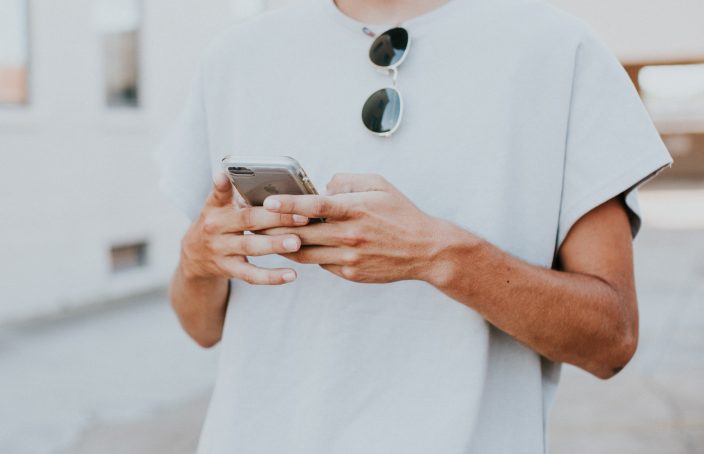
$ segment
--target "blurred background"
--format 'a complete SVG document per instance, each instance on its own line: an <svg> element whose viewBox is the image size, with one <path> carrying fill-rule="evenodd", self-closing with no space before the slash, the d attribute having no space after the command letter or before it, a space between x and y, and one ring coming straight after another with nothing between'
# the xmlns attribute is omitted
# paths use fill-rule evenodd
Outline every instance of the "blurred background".
<svg viewBox="0 0 704 454"><path fill-rule="evenodd" d="M182 333L168 307L165 288L178 256L179 238L187 226L187 220L158 193L152 151L183 105L195 65L203 48L218 31L230 23L301 0L61 0L0 0L0 296L0 454L194 452L215 374L217 350L200 350ZM641 191L645 227L636 242L636 262L641 309L641 344L630 367L606 383L566 366L551 421L550 442L553 453L704 453L704 25L704 0L551 0L556 5L587 20L618 55L640 93L676 163Z"/></svg>

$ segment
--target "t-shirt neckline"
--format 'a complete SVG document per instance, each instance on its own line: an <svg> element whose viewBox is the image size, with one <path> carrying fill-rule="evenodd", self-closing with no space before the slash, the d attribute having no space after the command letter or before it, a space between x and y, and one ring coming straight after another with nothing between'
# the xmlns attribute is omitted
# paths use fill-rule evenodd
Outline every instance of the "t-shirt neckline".
<svg viewBox="0 0 704 454"><path fill-rule="evenodd" d="M377 24L369 24L358 20L347 15L338 8L334 0L323 0L326 10L340 23L346 28L361 35L364 34L371 36L369 32L371 32L376 36L389 29L400 26L406 29L414 35L418 35L424 27L426 25L446 15L451 14L451 10L459 4L467 0L448 0L448 2L432 10L399 23Z"/></svg>

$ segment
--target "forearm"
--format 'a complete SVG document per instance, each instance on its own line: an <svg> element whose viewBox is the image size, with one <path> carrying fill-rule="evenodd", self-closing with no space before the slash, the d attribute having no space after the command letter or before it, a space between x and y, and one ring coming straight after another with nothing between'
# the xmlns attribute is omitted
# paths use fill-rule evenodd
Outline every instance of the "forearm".
<svg viewBox="0 0 704 454"><path fill-rule="evenodd" d="M170 284L170 297L172 305L183 327L190 336L203 347L210 347L218 343L222 336L230 289L229 282L236 279L254 285L283 285L296 279L296 272L290 268L270 269L260 268L249 263L246 257L278 254L297 250L300 246L300 239L292 234L276 236L246 235L246 231L254 232L268 229L306 225L309 219L272 213L260 207L240 207L234 201L233 185L224 173L218 173L214 179L214 186L199 215L187 231L181 243L181 259Z"/></svg>
<svg viewBox="0 0 704 454"><path fill-rule="evenodd" d="M332 222L299 227L294 231L307 247L285 256L302 264L319 264L326 270L349 281L367 283L384 283L405 280L425 280L459 302L475 310L491 323L544 356L559 362L569 362L604 378L611 376L626 364L634 352L637 336L637 309L632 271L631 230L626 210L619 198L614 198L593 209L574 223L560 247L559 255L564 272L534 266L512 257L457 226L431 217L421 211L385 179L376 175L349 175L336 175L327 187L329 196L301 196L279 195L269 197L263 206L274 213L303 215L309 218L326 218ZM285 229L267 233L293 233Z"/></svg>
<svg viewBox="0 0 704 454"><path fill-rule="evenodd" d="M549 359L574 364L602 378L607 378L613 375L628 362L635 348L637 337L637 327L634 333L631 317L620 300L622 296L612 285L597 277L548 269L532 265L511 256L454 225L446 224L443 237L453 240L445 240L437 259L430 268L431 275L426 279L447 295L475 310L495 326Z"/></svg>
<svg viewBox="0 0 704 454"><path fill-rule="evenodd" d="M217 344L221 338L222 334L229 291L228 279L216 277L207 278L191 275L185 271L181 261L174 274L171 283L169 292L172 306L186 332L200 345L207 348Z"/></svg>

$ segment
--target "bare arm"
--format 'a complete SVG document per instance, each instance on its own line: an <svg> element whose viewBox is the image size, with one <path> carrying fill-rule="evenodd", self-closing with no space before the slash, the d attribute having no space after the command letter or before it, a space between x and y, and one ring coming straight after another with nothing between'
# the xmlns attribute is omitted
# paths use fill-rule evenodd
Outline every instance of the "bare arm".
<svg viewBox="0 0 704 454"><path fill-rule="evenodd" d="M257 256L295 251L300 247L300 239L294 234L271 236L250 234L244 235L244 231L256 231L272 227L305 225L308 220L301 216L282 215L269 212L260 207L241 208L233 205L233 190L225 175L218 175L213 189L199 217L190 227L183 239L181 249L181 259L172 279L169 292L172 306L186 332L202 347L211 347L221 340L227 305L230 279L237 279L251 284L264 285L278 285L287 283L297 279L293 269L263 269L248 263L247 256Z"/></svg>
<svg viewBox="0 0 704 454"><path fill-rule="evenodd" d="M614 375L630 360L636 348L638 327L636 300L633 279L630 229L625 211L620 201L615 199L593 210L575 224L559 251L560 271L532 265L512 256L454 224L426 215L381 177L371 175L339 175L327 186L331 196L272 196L265 203L265 207L279 213L297 213L312 217L327 217L328 223L288 229L272 229L269 234L296 233L304 243L302 250L285 256L301 263L315 263L343 278L358 282L379 283L413 279L426 281L457 301L475 310L491 323L539 353L555 361L572 363L603 379Z"/></svg>
<svg viewBox="0 0 704 454"><path fill-rule="evenodd" d="M181 261L173 276L170 287L169 292L172 307L177 315L184 329L202 347L208 348L217 344L221 340L227 304L229 289L228 279L215 276L209 277L188 276L184 271L183 261Z"/></svg>
<svg viewBox="0 0 704 454"><path fill-rule="evenodd" d="M493 324L543 355L555 361L571 363L601 378L612 377L627 364L635 352L638 335L638 317L632 265L631 234L626 214L620 200L614 199L588 213L572 229L559 251L560 271L534 266L509 255L456 226L446 225L448 242L442 246L437 265L429 270L428 280L450 297L474 309Z"/></svg>

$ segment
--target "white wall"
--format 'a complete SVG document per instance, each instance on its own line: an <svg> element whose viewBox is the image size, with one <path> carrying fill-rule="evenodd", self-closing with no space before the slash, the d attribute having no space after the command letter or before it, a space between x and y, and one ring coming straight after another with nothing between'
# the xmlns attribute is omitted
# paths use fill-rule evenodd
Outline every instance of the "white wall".
<svg viewBox="0 0 704 454"><path fill-rule="evenodd" d="M146 0L141 52L141 107L137 110L108 110L104 105L101 49L93 22L93 0L33 0L31 15L31 105L17 109L0 107L0 323L50 313L69 307L98 302L165 285L177 259L179 238L187 222L156 190L156 172L151 161L151 152L182 107L195 64L205 44L236 15L247 15L267 7L276 7L304 0ZM703 45L702 29L688 26L704 4L699 0L674 0L655 4L633 0L582 2L575 0L550 0L590 21L622 55L641 52L643 48L667 54L667 28L657 28L657 17L662 17L669 30L683 21L677 36L697 46ZM110 271L110 245L140 239L149 241L149 265L143 269L114 274ZM644 42L636 50L633 42Z"/></svg>
<svg viewBox="0 0 704 454"><path fill-rule="evenodd" d="M166 284L177 258L179 238L187 222L157 191L155 170L150 152L181 109L199 53L217 31L232 20L233 0L145 0L145 14L142 38L141 108L134 110L108 110L104 104L101 46L93 24L92 0L34 0L31 13L31 104L25 108L0 108L0 323L55 312L64 308L124 296ZM110 244L141 239L149 241L149 265L143 269L118 273L110 272Z"/></svg>

